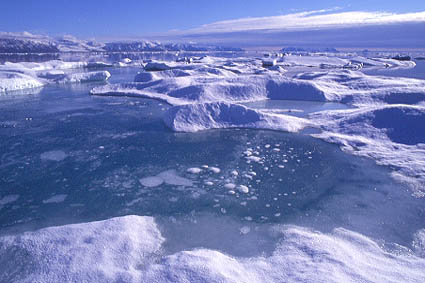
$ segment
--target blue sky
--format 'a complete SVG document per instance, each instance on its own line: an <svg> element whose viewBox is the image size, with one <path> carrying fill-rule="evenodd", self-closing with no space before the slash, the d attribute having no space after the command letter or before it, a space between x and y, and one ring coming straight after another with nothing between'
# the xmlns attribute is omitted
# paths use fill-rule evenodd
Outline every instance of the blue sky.
<svg viewBox="0 0 425 283"><path fill-rule="evenodd" d="M299 0L293 1L265 0L261 1L245 0L192 0L127 0L74 0L70 1L60 0L5 0L1 2L0 23L0 31L16 32L25 31L53 35L71 34L84 38L110 38L141 37L154 34L166 33L172 30L192 30L203 31L205 25L217 22L254 17L269 17L337 7L340 8L326 13L337 13L336 17L345 17L342 13L350 11L390 12L400 14L424 11L425 5L424 0L407 0L401 1L389 0L385 1L377 0L336 1L334 0L314 1ZM234 21L229 25L220 27L222 30L235 25ZM207 31L211 31L211 26L207 26ZM379 13L375 18L380 18ZM353 15L354 19L358 15Z"/></svg>

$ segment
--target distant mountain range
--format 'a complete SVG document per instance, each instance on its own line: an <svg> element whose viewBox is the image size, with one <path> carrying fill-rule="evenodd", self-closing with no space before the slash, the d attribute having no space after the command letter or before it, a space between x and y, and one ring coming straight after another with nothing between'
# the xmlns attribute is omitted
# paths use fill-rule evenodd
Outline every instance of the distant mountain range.
<svg viewBox="0 0 425 283"><path fill-rule="evenodd" d="M100 43L95 41L80 40L72 36L65 36L58 38L54 38L41 35L35 35L27 32L19 33L14 33L0 32L0 53L48 53L71 52L132 52L155 51L212 51L244 51L240 48L226 47L210 45L182 44L170 43L163 44L159 42L147 41L119 42Z"/></svg>
<svg viewBox="0 0 425 283"><path fill-rule="evenodd" d="M324 52L329 53L337 53L339 52L337 49L328 47L326 48L315 48L297 47L285 47L280 50L283 52L288 52L305 53L303 52L310 53Z"/></svg>

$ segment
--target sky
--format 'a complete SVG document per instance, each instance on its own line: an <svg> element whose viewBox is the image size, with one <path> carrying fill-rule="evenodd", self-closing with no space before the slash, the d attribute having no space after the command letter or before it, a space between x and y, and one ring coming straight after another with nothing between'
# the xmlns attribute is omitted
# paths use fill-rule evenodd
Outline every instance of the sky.
<svg viewBox="0 0 425 283"><path fill-rule="evenodd" d="M386 0L329 0L315 1L299 0L293 1L271 0L152 0L12 0L2 0L0 14L0 31L13 32L27 31L33 33L55 36L70 34L87 39L95 38L100 40L146 38L153 38L197 41L215 39L229 42L230 34L239 35L248 40L247 35L251 34L251 40L261 32L261 36L277 32L286 36L293 32L325 31L331 29L339 30L357 28L363 29L367 26L389 26L388 32L393 32L392 26L396 25L401 26L416 23L415 31L420 33L422 25L425 21L425 0Z"/></svg>

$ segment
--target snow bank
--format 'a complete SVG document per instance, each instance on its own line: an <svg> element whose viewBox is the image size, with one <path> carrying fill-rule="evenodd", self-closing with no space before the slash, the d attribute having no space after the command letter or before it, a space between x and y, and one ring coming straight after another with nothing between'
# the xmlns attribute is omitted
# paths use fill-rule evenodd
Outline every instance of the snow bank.
<svg viewBox="0 0 425 283"><path fill-rule="evenodd" d="M330 142L341 144L343 149L357 155L366 156L375 159L378 164L386 165L398 170L404 174L411 177L410 183L422 185L414 185L415 189L414 194L421 196L425 195L425 106L401 105L382 105L384 106L366 107L358 109L319 112L309 117L322 126L323 133L312 135L324 139Z"/></svg>
<svg viewBox="0 0 425 283"><path fill-rule="evenodd" d="M273 226L270 231L278 241L275 249L269 256L233 257L216 250L198 248L189 251L181 250L165 255L162 249L165 240L153 218L141 216L125 216L102 221L45 228L41 230L14 235L1 236L0 241L0 281L11 282L163 282L171 281L176 282L307 282L421 282L425 280L425 260L401 250L393 253L384 249L374 241L360 234L340 228L326 234L295 226ZM419 231L418 236L414 239L418 254L422 253L423 232ZM250 233L248 229L244 229L245 233Z"/></svg>
<svg viewBox="0 0 425 283"><path fill-rule="evenodd" d="M299 131L309 124L306 120L299 118L283 115L263 113L258 110L250 109L244 106L236 104L220 103L204 103L202 104L193 104L173 107L166 112L163 118L166 125L175 131L190 132L194 132L202 130L217 128L258 128L278 130L293 132Z"/></svg>

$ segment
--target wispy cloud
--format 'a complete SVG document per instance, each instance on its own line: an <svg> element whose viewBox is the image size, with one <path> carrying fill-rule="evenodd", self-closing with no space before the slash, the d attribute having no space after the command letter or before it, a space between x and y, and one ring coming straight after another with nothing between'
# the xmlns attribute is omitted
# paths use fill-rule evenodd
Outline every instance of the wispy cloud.
<svg viewBox="0 0 425 283"><path fill-rule="evenodd" d="M425 11L421 12L397 14L398 13L378 12L355 11L347 12L335 12L338 8L322 10L295 13L284 15L265 17L257 17L243 18L231 20L221 21L203 25L197 28L181 32L182 33L198 34L207 33L220 33L245 31L266 30L281 30L285 31L308 30L313 30L331 28L336 28L357 26L374 25L399 24L413 22L425 22Z"/></svg>

